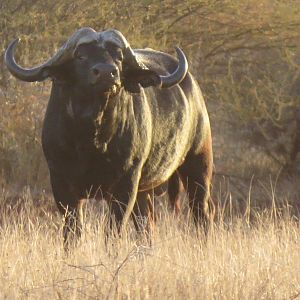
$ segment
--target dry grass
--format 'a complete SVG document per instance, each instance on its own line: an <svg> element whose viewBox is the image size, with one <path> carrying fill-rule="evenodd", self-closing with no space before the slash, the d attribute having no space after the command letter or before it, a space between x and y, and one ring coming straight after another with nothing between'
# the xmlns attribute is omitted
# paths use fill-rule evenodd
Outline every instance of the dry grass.
<svg viewBox="0 0 300 300"><path fill-rule="evenodd" d="M92 204L88 207L84 236L79 246L68 257L64 254L60 237L61 233L61 218L41 204L39 208L34 206L32 195L25 190L18 205L2 208L0 235L0 281L1 299L295 299L300 293L300 234L298 222L290 216L288 210L279 217L275 209L263 212L256 212L253 224L249 225L248 216L238 217L220 215L220 221L206 241L201 234L197 237L193 226L183 218L178 222L169 212L163 212L163 218L159 219L154 236L152 248L137 239L134 232L130 226L122 239L111 240L106 248L103 237L103 216L96 214Z"/></svg>

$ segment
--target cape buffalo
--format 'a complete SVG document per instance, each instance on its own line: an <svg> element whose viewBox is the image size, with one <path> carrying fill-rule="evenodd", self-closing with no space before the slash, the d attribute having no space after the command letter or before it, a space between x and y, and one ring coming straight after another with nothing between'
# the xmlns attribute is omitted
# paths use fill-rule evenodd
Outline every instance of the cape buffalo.
<svg viewBox="0 0 300 300"><path fill-rule="evenodd" d="M138 219L149 220L153 208L152 200L146 195L154 188L169 181L169 193L171 202L177 203L179 177L190 197L189 203L196 223L207 226L212 217L210 190L213 163L211 133L208 115L200 89L196 81L188 71L188 64L184 53L177 47L178 61L168 54L150 49L132 49L122 33L114 29L98 32L90 28L81 28L58 50L56 54L42 65L28 69L19 66L14 59L14 53L19 40L14 40L8 47L5 54L5 62L10 72L19 79L27 82L42 81L48 78L52 79L52 90L45 117L42 135L42 146L48 164L53 194L59 209L65 215L64 238L65 246L69 243L70 232L80 235L82 220L82 206L87 195L95 195L99 189L108 201L111 213L118 228L127 221L133 211L135 227L139 228Z"/></svg>

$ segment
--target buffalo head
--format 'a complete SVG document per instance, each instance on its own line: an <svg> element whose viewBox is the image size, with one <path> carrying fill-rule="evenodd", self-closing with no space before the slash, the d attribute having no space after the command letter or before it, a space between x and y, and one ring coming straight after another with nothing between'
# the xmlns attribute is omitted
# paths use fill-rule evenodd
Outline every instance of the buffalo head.
<svg viewBox="0 0 300 300"><path fill-rule="evenodd" d="M27 82L42 81L50 77L54 80L72 83L84 87L92 88L97 92L116 92L122 85L127 90L131 92L140 92L140 86L144 87L155 86L165 88L170 87L182 81L186 74L188 69L187 61L183 52L178 48L176 48L179 60L178 66L174 73L163 76L156 73L140 62L124 36L118 30L108 30L101 32L97 32L90 28L82 28L75 33L56 53L53 57L39 66L30 69L26 69L18 65L14 58L14 52L19 41L19 39L14 40L7 49L5 55L5 61L8 68L13 75L19 79Z"/></svg>

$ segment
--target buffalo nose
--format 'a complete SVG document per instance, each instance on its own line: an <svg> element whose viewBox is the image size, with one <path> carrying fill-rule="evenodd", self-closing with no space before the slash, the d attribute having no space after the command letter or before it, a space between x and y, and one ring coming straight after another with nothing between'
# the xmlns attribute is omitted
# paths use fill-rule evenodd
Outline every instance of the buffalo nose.
<svg viewBox="0 0 300 300"><path fill-rule="evenodd" d="M117 67L113 66L112 65L112 70L110 72L111 77L113 77L113 78L117 76L118 75L118 71Z"/></svg>
<svg viewBox="0 0 300 300"><path fill-rule="evenodd" d="M91 68L91 81L93 84L102 79L106 79L113 78L117 77L118 73L118 70L116 66L107 64L98 64Z"/></svg>

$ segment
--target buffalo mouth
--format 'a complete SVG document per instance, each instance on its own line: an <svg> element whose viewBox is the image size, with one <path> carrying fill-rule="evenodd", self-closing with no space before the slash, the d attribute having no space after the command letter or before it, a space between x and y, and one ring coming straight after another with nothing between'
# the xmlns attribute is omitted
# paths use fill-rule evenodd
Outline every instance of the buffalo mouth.
<svg viewBox="0 0 300 300"><path fill-rule="evenodd" d="M109 90L108 92L111 94L117 94L120 89L121 85L120 87L120 84L114 84Z"/></svg>
<svg viewBox="0 0 300 300"><path fill-rule="evenodd" d="M118 80L111 80L107 79L109 80L103 80L100 82L91 84L92 87L96 93L97 94L104 94L102 93L109 94L117 94L121 87L121 82Z"/></svg>

